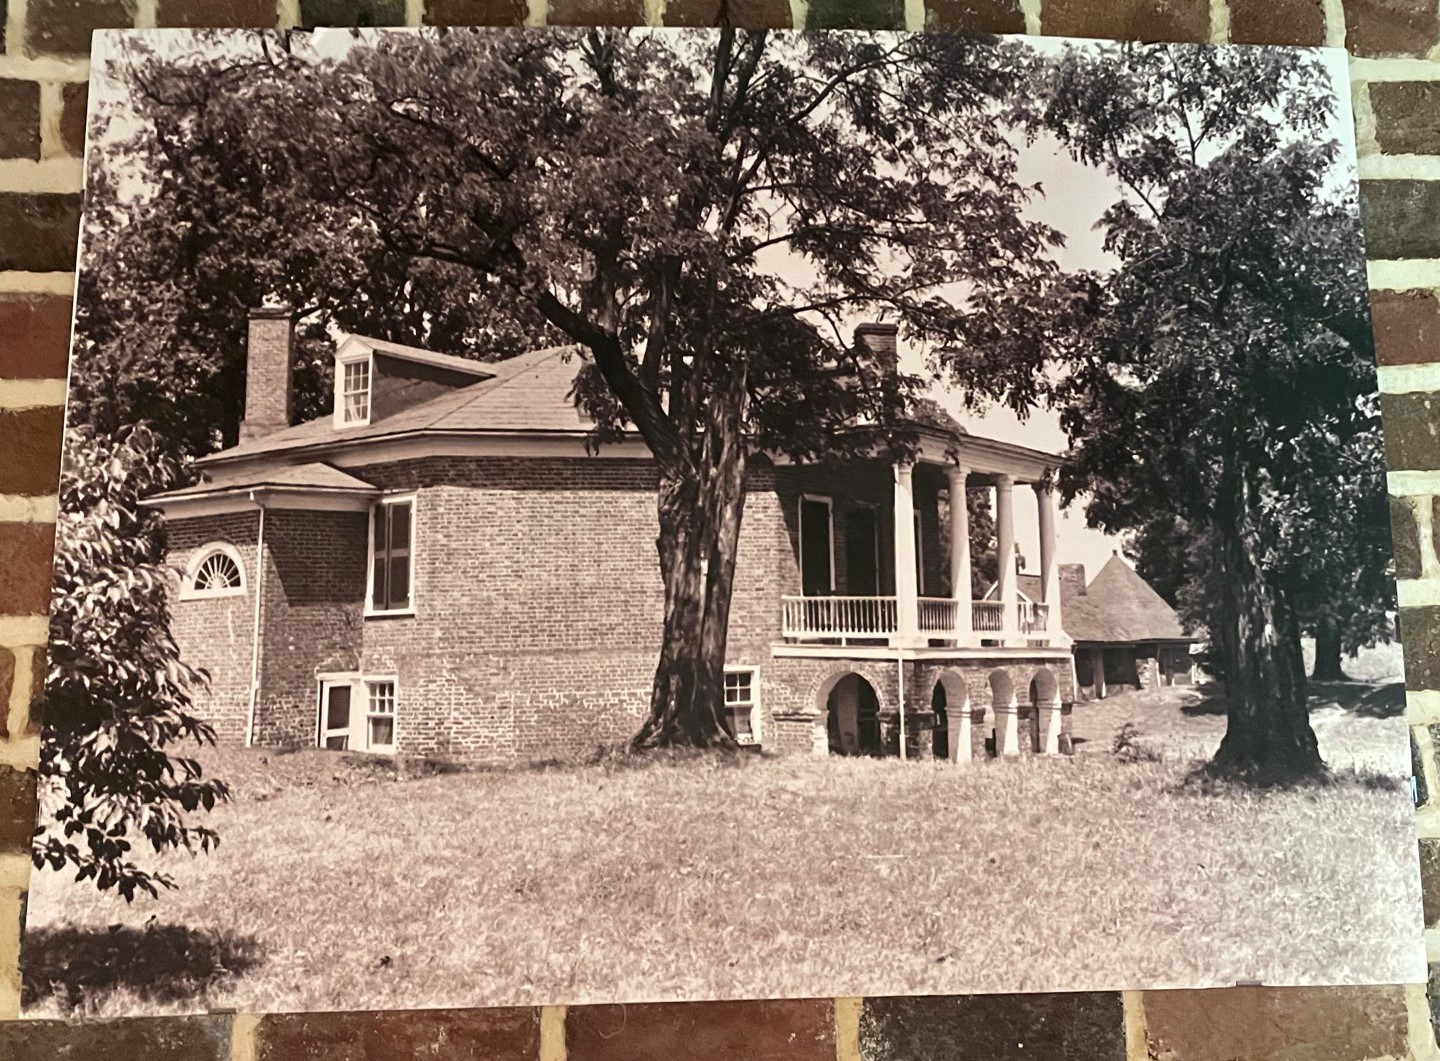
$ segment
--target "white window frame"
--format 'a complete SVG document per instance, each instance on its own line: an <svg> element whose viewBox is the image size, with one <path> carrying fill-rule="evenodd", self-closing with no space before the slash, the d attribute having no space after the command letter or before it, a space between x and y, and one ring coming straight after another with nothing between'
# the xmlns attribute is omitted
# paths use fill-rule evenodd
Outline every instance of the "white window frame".
<svg viewBox="0 0 1440 1061"><path fill-rule="evenodd" d="M366 587L363 614L368 617L414 616L416 612L415 560L417 549L416 533L418 522L418 492L410 492L384 496L371 505L367 526L366 551ZM401 608L379 609L374 606L375 539L375 520L381 506L392 505L406 502L410 504L410 530L408 552L408 583L409 589L408 606Z"/></svg>
<svg viewBox="0 0 1440 1061"><path fill-rule="evenodd" d="M804 509L806 501L822 503L826 506L829 544L829 572L828 593L834 594L836 586L834 508L833 497L826 495L802 493L797 511L798 553L801 588L803 594L805 569L804 550L805 533L804 522Z"/></svg>
<svg viewBox="0 0 1440 1061"><path fill-rule="evenodd" d="M369 350L361 354L336 359L334 366L333 395L333 426L338 429L369 425L373 416L375 373L374 356ZM367 379L365 414L363 418L348 419L347 412L345 383L348 367L362 363L366 365Z"/></svg>
<svg viewBox="0 0 1440 1061"><path fill-rule="evenodd" d="M381 755L394 755L398 746L400 690L400 684L396 675L349 672L326 672L317 674L318 694L315 734L315 745L324 751L327 739L343 732L326 728L327 689L336 686L347 686L351 689L350 714L347 728L344 732L347 737L347 751ZM392 720L392 741L386 745L373 745L370 741L370 720L372 716L370 696L372 685L390 684L393 689L393 711L388 715Z"/></svg>
<svg viewBox="0 0 1440 1061"><path fill-rule="evenodd" d="M244 562L238 550L229 542L216 540L205 544L192 552L183 572L180 595L180 600L198 600L242 596L246 595L248 584ZM195 580L206 561L216 554L223 555L234 564L239 574L240 582L238 586L215 589L198 589Z"/></svg>
<svg viewBox="0 0 1440 1061"><path fill-rule="evenodd" d="M761 699L760 667L756 665L737 664L732 665L727 664L724 668L724 675L747 673L750 677L750 687L751 695L749 716L752 737L748 740L740 739L737 735L737 741L745 746L758 746L763 743ZM722 705L728 715L731 708L727 700ZM723 679L722 677L722 702L724 696Z"/></svg>

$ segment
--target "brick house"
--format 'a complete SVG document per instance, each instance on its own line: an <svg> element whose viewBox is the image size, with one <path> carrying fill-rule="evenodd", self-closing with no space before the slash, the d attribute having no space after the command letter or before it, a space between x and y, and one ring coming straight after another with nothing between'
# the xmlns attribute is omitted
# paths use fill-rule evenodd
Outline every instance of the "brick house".
<svg viewBox="0 0 1440 1061"><path fill-rule="evenodd" d="M581 354L571 348L544 349L492 365L351 335L335 349L334 413L291 425L292 321L289 309L269 306L250 315L245 413L238 444L201 459L201 483L148 499L164 516L171 559L182 571L172 621L184 658L212 676L200 706L223 740L512 760L581 752L632 736L644 716L661 631L662 589L654 554L656 471L642 442L632 437L587 454L585 422L569 395ZM726 698L730 725L741 740L778 753L943 755L963 762L990 744L1002 754L1061 750L1075 687L1069 639L1062 633L1050 454L972 435L942 414L927 416L914 464L875 459L801 465L757 455L750 463L729 635ZM1034 602L1019 600L1013 575L990 601L972 602L966 506L947 503L959 485L992 488L1001 552L1013 549L1013 490L1027 485L1039 496L1042 575ZM857 340L894 349L894 329L872 324L857 330Z"/></svg>

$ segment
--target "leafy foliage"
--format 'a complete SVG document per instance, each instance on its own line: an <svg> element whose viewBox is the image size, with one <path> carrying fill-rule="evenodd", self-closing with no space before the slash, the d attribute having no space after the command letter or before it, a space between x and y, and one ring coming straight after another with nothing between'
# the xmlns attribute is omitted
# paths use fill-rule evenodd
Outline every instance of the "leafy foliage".
<svg viewBox="0 0 1440 1061"><path fill-rule="evenodd" d="M185 815L229 798L224 782L203 777L198 763L171 750L180 742L213 743L213 729L189 713L193 693L206 677L183 663L169 631L168 599L175 574L164 565L158 517L138 504L139 498L174 484L183 473L164 442L147 425L134 425L112 439L83 426L68 432L57 525L55 587L50 627L49 670L41 707L45 721L40 763L41 812L32 855L37 866L77 869L77 880L92 880L99 890L114 889L126 899L173 885L168 876L145 869L134 859L137 840L157 852L178 848L208 851L219 841L213 829L191 824Z"/></svg>

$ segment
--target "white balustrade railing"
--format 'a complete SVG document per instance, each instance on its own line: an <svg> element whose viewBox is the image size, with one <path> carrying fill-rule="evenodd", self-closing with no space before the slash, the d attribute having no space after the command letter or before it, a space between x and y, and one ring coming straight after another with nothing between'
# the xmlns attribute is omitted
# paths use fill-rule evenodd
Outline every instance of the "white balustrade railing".
<svg viewBox="0 0 1440 1061"><path fill-rule="evenodd" d="M1023 601L1018 601L1019 632L1026 634L1046 631L1048 624L1048 604Z"/></svg>
<svg viewBox="0 0 1440 1061"><path fill-rule="evenodd" d="M918 630L922 633L951 635L957 630L960 602L951 598L929 597L919 597L918 602Z"/></svg>
<svg viewBox="0 0 1440 1061"><path fill-rule="evenodd" d="M997 601L973 601L972 606L972 624L974 631L997 632L1003 630L1003 620L1004 612L1003 605Z"/></svg>
<svg viewBox="0 0 1440 1061"><path fill-rule="evenodd" d="M875 596L784 596L782 600L783 615L782 631L785 638L866 639L887 637L897 630L896 598Z"/></svg>

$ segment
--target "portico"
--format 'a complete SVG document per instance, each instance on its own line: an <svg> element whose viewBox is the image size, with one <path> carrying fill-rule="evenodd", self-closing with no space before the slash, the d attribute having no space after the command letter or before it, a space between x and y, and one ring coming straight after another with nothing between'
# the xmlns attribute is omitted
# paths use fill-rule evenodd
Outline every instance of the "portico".
<svg viewBox="0 0 1440 1061"><path fill-rule="evenodd" d="M1056 537L1055 456L995 440L966 435L957 442L953 436L921 445L914 459L893 462L889 533L894 594L838 594L812 579L801 594L782 597L782 636L788 644L880 646L899 649L1068 647L1061 623ZM991 489L999 558L997 599L974 600L967 490ZM1037 502L1041 596L1038 601L1022 601L1017 591L1015 555L1015 488L1032 489ZM934 515L946 517L945 531L923 541L921 527L938 526L938 519L917 518L916 470L927 464L944 472L943 504ZM946 595L922 593L922 550L945 549Z"/></svg>

